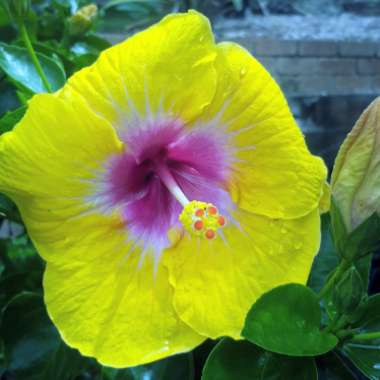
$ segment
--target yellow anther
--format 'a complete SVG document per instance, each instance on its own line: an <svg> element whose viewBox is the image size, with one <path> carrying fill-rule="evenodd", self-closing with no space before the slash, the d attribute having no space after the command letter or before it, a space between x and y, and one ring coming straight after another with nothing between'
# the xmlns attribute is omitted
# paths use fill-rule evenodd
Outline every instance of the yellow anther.
<svg viewBox="0 0 380 380"><path fill-rule="evenodd" d="M213 204L194 200L185 205L179 217L179 220L187 231L194 235L208 239L213 239L216 235L217 230L226 224L226 220L224 216L220 215L218 209Z"/></svg>

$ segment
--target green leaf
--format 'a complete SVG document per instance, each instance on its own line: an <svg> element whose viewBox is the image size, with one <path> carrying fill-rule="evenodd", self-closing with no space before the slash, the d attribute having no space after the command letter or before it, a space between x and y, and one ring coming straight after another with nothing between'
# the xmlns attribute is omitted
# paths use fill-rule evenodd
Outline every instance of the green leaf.
<svg viewBox="0 0 380 380"><path fill-rule="evenodd" d="M179 380L185 379L192 380L194 379L192 354L180 354L182 355L177 355L149 364L123 369L108 368L104 367L102 371L102 379L105 380Z"/></svg>
<svg viewBox="0 0 380 380"><path fill-rule="evenodd" d="M364 296L364 291L363 282L359 273L355 266L350 266L342 275L340 279L333 289L332 296L332 300L336 308L340 314L349 314L354 312L360 304Z"/></svg>
<svg viewBox="0 0 380 380"><path fill-rule="evenodd" d="M11 20L8 13L2 5L0 0L0 28L4 27L5 26L10 24L11 22Z"/></svg>
<svg viewBox="0 0 380 380"><path fill-rule="evenodd" d="M330 217L328 213L321 216L321 244L320 249L318 254L315 258L311 272L308 284L314 291L319 292L325 284L327 279L329 275L337 266L339 262L339 257L336 252L332 238L331 233L331 226Z"/></svg>
<svg viewBox="0 0 380 380"><path fill-rule="evenodd" d="M317 374L315 364L313 358L293 358L270 353L251 343L246 341L237 341L227 338L222 340L218 343L210 354L203 369L202 380L253 380L257 379L268 380L296 379L299 380L317 380Z"/></svg>
<svg viewBox="0 0 380 380"><path fill-rule="evenodd" d="M317 359L318 369L321 379L332 380L357 380L356 376L352 372L346 364L333 352L322 356Z"/></svg>
<svg viewBox="0 0 380 380"><path fill-rule="evenodd" d="M345 244L347 239L347 230L345 225L340 211L333 197L331 199L331 204L330 211L331 221L332 233L334 241L335 246L340 255L343 255L344 251Z"/></svg>
<svg viewBox="0 0 380 380"><path fill-rule="evenodd" d="M74 64L74 70L77 71L81 69L90 65L95 62L98 57L98 55L97 55L89 53L88 54L84 54L77 57L73 60Z"/></svg>
<svg viewBox="0 0 380 380"><path fill-rule="evenodd" d="M267 359L268 353L259 347L247 341L235 341L229 338L227 338L220 341L215 347L210 354L203 369L202 380L227 380L234 379L245 380L260 379L264 369Z"/></svg>
<svg viewBox="0 0 380 380"><path fill-rule="evenodd" d="M13 298L8 304L4 310L1 328L1 336L3 337L4 345L5 363L8 371L14 374L16 379L41 380L49 380L53 379L68 380L73 380L78 373L81 366L81 359L78 352L67 347L61 339L57 331L51 322L46 312L42 297L37 294L25 292Z"/></svg>
<svg viewBox="0 0 380 380"><path fill-rule="evenodd" d="M2 43L0 43L0 66L9 77L28 89L36 93L42 92L46 91L41 79L36 70L28 53L27 49ZM65 74L60 65L56 63L53 59L40 53L36 53L38 58L46 76L54 92L64 85L66 79Z"/></svg>
<svg viewBox="0 0 380 380"><path fill-rule="evenodd" d="M366 292L368 288L370 271L372 258L372 255L368 255L360 259L355 262L355 267L359 273L361 277L362 282L362 286L365 292ZM324 298L324 305L325 309L331 320L336 316L337 312L336 308L333 301L333 287L331 291L326 294ZM350 320L354 318L356 311L351 314L350 312Z"/></svg>
<svg viewBox="0 0 380 380"><path fill-rule="evenodd" d="M357 312L355 320L353 322L353 328L360 328L368 323L369 320L375 319L380 319L380 294L375 294L377 295L370 296L362 305Z"/></svg>
<svg viewBox="0 0 380 380"><path fill-rule="evenodd" d="M14 204L10 199L5 196L1 194L0 195L0 219L1 217L1 216L5 216L12 212L14 208Z"/></svg>
<svg viewBox="0 0 380 380"><path fill-rule="evenodd" d="M0 115L3 116L7 111L15 109L21 105L19 101L16 93L16 89L14 85L11 81L7 79L5 75L0 68Z"/></svg>
<svg viewBox="0 0 380 380"><path fill-rule="evenodd" d="M331 350L337 345L338 341L334 335L320 330L321 318L321 311L316 294L311 289L299 284L287 284L273 289L261 296L252 307L248 313L242 333L242 335L250 341L265 349L276 353L294 356L316 356L327 352Z"/></svg>
<svg viewBox="0 0 380 380"><path fill-rule="evenodd" d="M317 380L318 378L317 370L314 359L305 357L301 358L297 358L289 357L281 355L270 355L268 361L263 372L262 379L269 380L289 380L293 379L302 380Z"/></svg>
<svg viewBox="0 0 380 380"><path fill-rule="evenodd" d="M376 339L372 340L367 340L359 342L349 341L345 342L340 349L342 353L352 361L359 370L365 374L370 380L378 380L380 377L380 339ZM356 323L351 326L354 328L358 328L357 333L368 333L380 331L380 294L378 294L369 298L362 311L361 316Z"/></svg>
<svg viewBox="0 0 380 380"><path fill-rule="evenodd" d="M0 194L0 221L5 217L10 220L19 223L21 223L21 217L17 208L13 201L9 199L9 198L2 194Z"/></svg>
<svg viewBox="0 0 380 380"><path fill-rule="evenodd" d="M74 44L70 49L78 54L91 53L98 53L105 49L109 48L112 45L106 40L105 39L93 34L89 34L91 35L86 35L84 36Z"/></svg>
<svg viewBox="0 0 380 380"><path fill-rule="evenodd" d="M14 110L10 111L5 114L0 120L0 135L13 129L13 128L21 119L25 113L27 108L26 106L22 106Z"/></svg>
<svg viewBox="0 0 380 380"><path fill-rule="evenodd" d="M378 340L374 342L367 341L364 343L357 343L349 342L343 345L342 351L352 362L359 370L371 380L380 380L380 341Z"/></svg>
<svg viewBox="0 0 380 380"><path fill-rule="evenodd" d="M26 235L21 235L17 237L3 241L3 251L1 257L5 270L3 275L0 279L0 310L4 306L16 295L24 291L28 291L42 293L42 276L44 267L44 263L38 255L32 244Z"/></svg>
<svg viewBox="0 0 380 380"><path fill-rule="evenodd" d="M380 218L378 214L374 213L367 219L362 223L353 231L349 235L347 238L344 249L344 257L351 260L360 257L376 252L380 247Z"/></svg>

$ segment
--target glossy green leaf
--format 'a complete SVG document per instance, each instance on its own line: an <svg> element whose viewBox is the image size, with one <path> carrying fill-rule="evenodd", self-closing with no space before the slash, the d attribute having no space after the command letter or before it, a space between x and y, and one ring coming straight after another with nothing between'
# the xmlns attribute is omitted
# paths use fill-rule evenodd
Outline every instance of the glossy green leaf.
<svg viewBox="0 0 380 380"><path fill-rule="evenodd" d="M61 339L57 331L51 322L48 316L41 296L33 293L22 293L11 300L3 311L3 315L1 327L1 336L3 337L4 345L5 364L8 371L14 375L16 380L49 380L53 379L68 380L73 380L78 373L82 364L80 356L78 352L67 347Z"/></svg>
<svg viewBox="0 0 380 380"><path fill-rule="evenodd" d="M317 380L318 378L317 370L314 359L309 357L297 358L280 355L273 355L275 354L269 356L268 360L264 369L263 374L260 380L291 380L295 379L300 380Z"/></svg>
<svg viewBox="0 0 380 380"><path fill-rule="evenodd" d="M374 380L380 380L380 340L375 341L367 341L364 343L352 342L348 342L343 345L342 351L362 373L366 375L369 379Z"/></svg>
<svg viewBox="0 0 380 380"><path fill-rule="evenodd" d="M299 284L287 284L273 289L265 294L257 300L248 313L242 333L245 338L263 348L269 351L292 356L316 356L327 352L331 350L337 345L338 341L336 337L329 333L321 331L320 327L321 321L321 312L318 300L316 295L311 289Z"/></svg>
<svg viewBox="0 0 380 380"><path fill-rule="evenodd" d="M380 247L380 218L378 214L374 213L367 219L362 223L353 231L348 235L347 240L345 244L344 251L344 257L349 259L353 259L367 255L367 254L376 252Z"/></svg>
<svg viewBox="0 0 380 380"><path fill-rule="evenodd" d="M340 255L343 255L344 249L345 244L347 239L347 230L345 225L340 211L333 197L331 199L331 204L330 211L331 221L332 233L335 246Z"/></svg>
<svg viewBox="0 0 380 380"><path fill-rule="evenodd" d="M178 380L193 380L194 378L193 360L191 354L180 354L182 355L177 355L149 364L123 369L103 368L102 373L102 380Z"/></svg>
<svg viewBox="0 0 380 380"><path fill-rule="evenodd" d="M241 380L290 380L294 379L301 380L317 380L317 374L315 364L313 358L294 358L270 353L255 345L246 341L237 341L227 338L219 342L210 354L203 370L202 380L232 380L236 379Z"/></svg>
<svg viewBox="0 0 380 380"><path fill-rule="evenodd" d="M21 119L25 113L27 108L26 106L22 106L14 110L7 112L0 120L0 135L13 129L13 128Z"/></svg>
<svg viewBox="0 0 380 380"><path fill-rule="evenodd" d="M7 75L15 81L28 89L36 93L43 92L47 92L29 56L27 49L20 47L0 43L0 66ZM53 59L40 53L36 53L38 58L46 76L51 86L53 91L55 91L62 87L66 79L65 74L60 65L56 63Z"/></svg>
<svg viewBox="0 0 380 380"><path fill-rule="evenodd" d="M356 266L352 266L344 272L339 280L333 288L332 295L332 300L337 310L341 315L353 313L357 309L361 302L365 294L363 284L360 273L358 271L355 267Z"/></svg>
<svg viewBox="0 0 380 380"><path fill-rule="evenodd" d="M2 118L5 113L11 110L15 109L20 106L20 103L16 93L16 89L9 79L8 81L5 74L2 71L0 67L0 114Z"/></svg>
<svg viewBox="0 0 380 380"><path fill-rule="evenodd" d="M8 198L5 196L1 194L0 195L0 220L1 218L6 216L13 211L14 207L14 203Z"/></svg>
<svg viewBox="0 0 380 380"><path fill-rule="evenodd" d="M268 353L259 347L247 341L237 341L227 338L220 341L215 347L210 354L203 369L202 380L227 380L234 379L245 380L260 379L264 369L267 359Z"/></svg>
<svg viewBox="0 0 380 380"><path fill-rule="evenodd" d="M86 54L90 53L95 54L99 54L103 50L111 46L111 44L106 40L102 38L95 35L88 35L83 37L72 45L70 49L72 52L78 55Z"/></svg>
<svg viewBox="0 0 380 380"><path fill-rule="evenodd" d="M318 372L321 379L332 380L357 380L356 376L355 376L351 370L338 356L338 355L333 352L322 356L317 359L318 368Z"/></svg>
<svg viewBox="0 0 380 380"><path fill-rule="evenodd" d="M356 341L346 341L341 348L341 352L345 355L371 380L378 380L380 377L380 339L372 339L374 340ZM380 294L378 294L369 298L357 322L353 324L353 327L358 329L358 333L368 333L380 331Z"/></svg>
<svg viewBox="0 0 380 380"><path fill-rule="evenodd" d="M327 279L329 275L337 266L339 262L339 257L336 252L332 238L331 233L331 223L329 213L322 215L321 220L321 244L320 249L318 254L315 258L311 272L308 284L314 291L319 292L325 284Z"/></svg>

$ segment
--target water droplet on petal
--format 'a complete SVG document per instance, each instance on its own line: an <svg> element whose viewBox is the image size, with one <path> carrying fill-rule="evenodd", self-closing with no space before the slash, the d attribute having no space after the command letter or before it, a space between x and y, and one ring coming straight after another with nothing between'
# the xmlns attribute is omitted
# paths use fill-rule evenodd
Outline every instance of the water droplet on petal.
<svg viewBox="0 0 380 380"><path fill-rule="evenodd" d="M247 71L248 70L244 67L240 69L240 78L242 78L246 75Z"/></svg>

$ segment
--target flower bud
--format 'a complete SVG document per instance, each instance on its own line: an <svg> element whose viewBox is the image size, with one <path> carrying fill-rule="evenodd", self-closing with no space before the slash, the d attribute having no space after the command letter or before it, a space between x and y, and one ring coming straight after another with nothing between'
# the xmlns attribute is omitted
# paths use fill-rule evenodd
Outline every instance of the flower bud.
<svg viewBox="0 0 380 380"><path fill-rule="evenodd" d="M332 175L332 194L341 213L348 232L354 229L373 214L380 211L380 96L368 106L346 138L340 149L336 159Z"/></svg>
<svg viewBox="0 0 380 380"><path fill-rule="evenodd" d="M73 15L69 18L68 23L68 31L71 36L79 36L83 34L89 30L92 26L93 22L97 15L97 8L96 4L90 4L81 8Z"/></svg>
<svg viewBox="0 0 380 380"><path fill-rule="evenodd" d="M337 284L334 289L333 294L333 302L336 308L340 313L345 314L353 312L359 305L361 301L364 294L363 283L360 275L356 268L352 265L343 275L341 279Z"/></svg>

